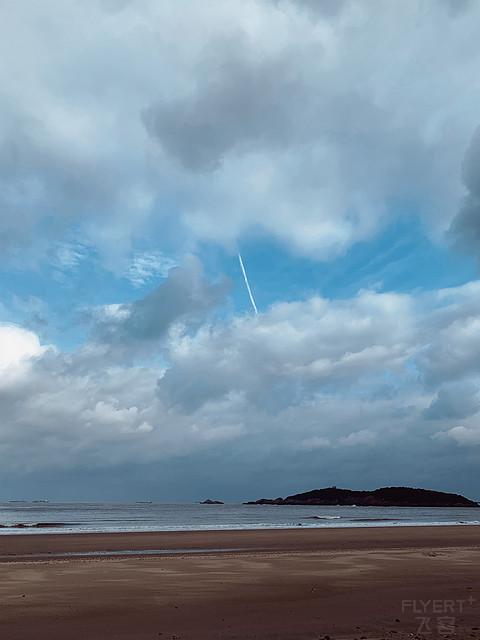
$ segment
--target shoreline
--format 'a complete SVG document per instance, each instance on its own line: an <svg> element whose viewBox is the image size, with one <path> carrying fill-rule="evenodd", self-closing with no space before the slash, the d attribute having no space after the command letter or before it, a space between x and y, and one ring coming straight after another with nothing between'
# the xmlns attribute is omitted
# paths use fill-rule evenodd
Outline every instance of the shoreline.
<svg viewBox="0 0 480 640"><path fill-rule="evenodd" d="M480 546L480 529L475 529L480 525L416 525L392 526L337 527L217 530L93 533L89 532L75 533L41 533L3 534L0 538L0 563L14 561L24 558L28 560L47 559L49 555L56 558L120 555L123 550L125 556L163 555L194 552L221 553L226 551L238 553L253 552L272 552L360 550L393 549L454 548L467 545Z"/></svg>
<svg viewBox="0 0 480 640"><path fill-rule="evenodd" d="M419 522L399 522L394 519L372 518L367 521L363 519L356 523L350 524L345 523L341 524L335 523L318 525L299 523L294 525L264 526L253 526L210 527L206 526L196 529L189 528L167 529L158 528L130 529L107 528L99 529L73 529L71 524L65 524L54 526L48 526L42 523L20 525L2 525L0 529L0 539L4 536L39 535L114 535L119 534L126 535L164 533L172 534L179 533L203 533L250 531L271 531L296 530L301 528L310 530L349 529L389 528L444 527L480 526L480 520L476 521Z"/></svg>

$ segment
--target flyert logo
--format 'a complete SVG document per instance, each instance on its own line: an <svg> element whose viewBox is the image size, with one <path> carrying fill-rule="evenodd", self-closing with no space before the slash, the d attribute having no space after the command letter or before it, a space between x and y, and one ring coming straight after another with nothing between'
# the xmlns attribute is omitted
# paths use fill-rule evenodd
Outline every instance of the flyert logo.
<svg viewBox="0 0 480 640"><path fill-rule="evenodd" d="M412 614L418 623L417 634L433 634L439 636L445 636L455 634L457 627L457 616L463 614L468 607L472 607L476 601L471 595L468 599L408 599L402 600L402 614Z"/></svg>

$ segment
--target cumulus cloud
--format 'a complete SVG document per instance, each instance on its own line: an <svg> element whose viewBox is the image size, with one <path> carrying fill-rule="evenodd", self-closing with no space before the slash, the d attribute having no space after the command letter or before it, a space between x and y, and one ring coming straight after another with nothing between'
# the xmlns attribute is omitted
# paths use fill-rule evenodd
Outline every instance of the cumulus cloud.
<svg viewBox="0 0 480 640"><path fill-rule="evenodd" d="M418 362L426 382L431 385L449 381L461 381L475 375L479 372L480 303L480 286L478 281L465 284L460 287L438 291L426 296L425 300L430 306L430 313L426 314L421 325L421 330L423 335L424 347L417 357Z"/></svg>
<svg viewBox="0 0 480 640"><path fill-rule="evenodd" d="M271 59L258 58L240 32L232 44L231 40L212 44L211 48L205 56L204 82L195 86L192 95L178 97L174 102L161 102L151 106L144 112L144 120L148 131L175 157L189 170L203 172L209 172L219 168L225 157L236 150L240 153L269 147L282 148L290 144L297 128L296 115L301 113L304 90L302 80L297 74L296 61L289 60L287 56Z"/></svg>
<svg viewBox="0 0 480 640"><path fill-rule="evenodd" d="M375 433L367 429L362 429L362 430L353 432L345 436L340 439L340 443L344 446L350 446L367 445L371 444L375 441L376 437Z"/></svg>
<svg viewBox="0 0 480 640"><path fill-rule="evenodd" d="M471 141L464 158L462 169L462 173L463 181L466 191L460 211L454 219L450 230L450 234L456 244L461 247L466 248L477 255L480 245L480 129L477 129Z"/></svg>
<svg viewBox="0 0 480 640"><path fill-rule="evenodd" d="M442 464L444 442L477 445L478 400L476 394L480 377L480 367L472 368L465 383L449 384L449 373L432 356L423 331L426 321L438 321L439 310L432 302L432 294L401 295L364 291L349 300L330 300L315 297L301 302L276 304L259 316L209 318L198 327L168 315L176 330L168 331L161 320L150 337L149 350L162 353L162 359L134 366L105 356L105 344L97 340L68 354L42 344L34 334L17 328L1 328L13 335L17 345L3 364L16 374L0 390L2 449L7 466L29 469L95 467L171 460L179 455L199 460L209 452L227 452L241 465L261 464L294 465L301 459L311 477L327 450L329 465L360 465L371 453L380 456L393 451L402 469L407 469L412 456L427 456L430 471ZM464 287L443 292L441 311L451 324L461 317L476 296L473 286L469 297ZM140 340L128 323L121 328L125 339ZM431 372L437 362L440 373L425 384L425 368ZM115 331L103 333L105 340L117 335ZM186 277L179 270L170 277ZM162 305L154 308L154 318Z"/></svg>
<svg viewBox="0 0 480 640"><path fill-rule="evenodd" d="M225 325L203 327L193 335L184 335L170 344L169 357L170 365L158 390L167 402L178 404L186 410L195 409L206 402L227 396L232 390L245 395L249 403L280 408L300 402L323 389L339 388L357 382L360 374L366 382L388 371L394 372L402 370L408 357L414 331L409 300L406 296L391 294L377 294L366 291L349 301L330 301L315 297L304 302L275 304L267 313L252 317L241 317Z"/></svg>
<svg viewBox="0 0 480 640"><path fill-rule="evenodd" d="M92 338L97 344L110 346L121 351L124 355L132 349L138 349L145 354L145 350L150 349L152 344L164 337L174 324L179 323L187 324L197 322L223 299L228 289L228 284L226 280L212 284L205 278L201 264L195 257L189 256L181 267L172 268L163 282L145 296L130 303L105 305L89 311L92 325Z"/></svg>
<svg viewBox="0 0 480 640"><path fill-rule="evenodd" d="M441 439L451 439L461 446L471 446L480 445L480 428L477 426L472 427L456 426L446 431L435 434L435 437Z"/></svg>
<svg viewBox="0 0 480 640"><path fill-rule="evenodd" d="M480 400L478 396L478 387L470 382L465 383L455 383L441 387L427 409L425 410L424 415L428 418L440 420L443 419L458 419L465 418L477 413L480 409Z"/></svg>
<svg viewBox="0 0 480 640"><path fill-rule="evenodd" d="M427 475L443 465L445 451L477 446L480 378L480 282L429 293L399 294L363 290L348 299L329 299L319 295L287 303L280 301L256 316L233 314L228 304L216 310L230 290L226 281L211 281L195 257L180 266L167 256L197 251L204 241L236 250L241 239L258 233L279 242L290 252L324 261L371 236L404 211L420 215L434 237L448 228L457 245L478 251L480 198L478 120L480 51L477 30L480 6L473 2L401 3L316 2L293 0L212 0L209 12L198 1L100 0L86 4L48 0L41 4L10 3L0 8L0 245L5 267L11 261L25 271L45 259L58 280L79 272L91 260L119 275L117 293L127 283L137 289L136 299L126 297L85 309L86 341L64 350L46 338L46 310L33 297L17 303L19 316L42 336L14 325L0 324L0 451L10 468L87 467L166 461L181 455L198 462L200 453L236 461L238 468L292 469L316 478L319 468L364 471L370 457L396 459L403 482L412 456L419 455ZM452 454L452 466L464 463Z"/></svg>
<svg viewBox="0 0 480 640"><path fill-rule="evenodd" d="M5 377L19 369L28 364L31 359L39 356L43 353L45 348L41 346L39 339L35 333L14 325L0 324L0 342L1 346L0 353L0 373Z"/></svg>
<svg viewBox="0 0 480 640"><path fill-rule="evenodd" d="M38 469L69 469L77 467L108 467L126 462L139 463L163 460L194 451L198 453L218 443L237 438L241 432L242 427L226 417L222 407L197 412L193 421L162 406L156 395L156 384L163 371L158 367L120 367L94 357L88 350L68 355L50 350L44 350L43 356L30 361L28 367L21 367L17 361L15 376L8 385L3 378L0 389L1 423L3 471L28 472Z"/></svg>
<svg viewBox="0 0 480 640"><path fill-rule="evenodd" d="M480 8L474 3L465 3L460 11L451 12L451 2L433 3L426 9L420 0L392 6L346 2L246 1L217 0L208 12L196 2L179 3L148 0L112 4L100 1L87 4L50 0L43 5L8 4L1 11L0 194L0 245L9 259L26 261L47 254L53 238L64 240L74 227L95 248L106 266L123 274L141 233L155 233L159 239L175 237L179 247L200 238L228 244L259 228L283 242L288 249L321 259L343 251L358 240L373 235L398 209L393 202L422 214L435 232L448 226L462 191L457 170L477 119L478 88L474 82L480 54L474 27ZM62 255L69 263L77 258L69 250ZM444 47L438 47L438 33L444 34Z"/></svg>

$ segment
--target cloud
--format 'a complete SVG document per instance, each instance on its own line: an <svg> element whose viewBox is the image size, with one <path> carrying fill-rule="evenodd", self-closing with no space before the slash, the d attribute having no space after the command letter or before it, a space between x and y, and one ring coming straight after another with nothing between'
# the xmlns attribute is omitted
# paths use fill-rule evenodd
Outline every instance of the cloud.
<svg viewBox="0 0 480 640"><path fill-rule="evenodd" d="M348 446L369 445L375 442L376 437L375 433L367 429L363 429L358 431L353 432L345 436L340 439L340 444L344 446Z"/></svg>
<svg viewBox="0 0 480 640"><path fill-rule="evenodd" d="M317 436L313 436L304 439L300 443L300 448L308 450L312 450L326 448L330 447L331 444L329 439L325 437Z"/></svg>
<svg viewBox="0 0 480 640"><path fill-rule="evenodd" d="M316 0L271 0L281 6L288 7L289 4L301 11L306 11L311 17L333 17L341 14L348 4L349 0L323 0L319 2Z"/></svg>
<svg viewBox="0 0 480 640"><path fill-rule="evenodd" d="M0 371L2 375L8 378L9 373L12 373L26 365L32 358L40 356L44 351L36 334L20 327L14 325L0 324L0 343L2 346L0 352Z"/></svg>
<svg viewBox="0 0 480 640"><path fill-rule="evenodd" d="M176 323L191 324L197 323L223 299L229 288L227 280L215 283L208 282L203 273L202 265L195 257L189 256L181 267L172 268L163 282L145 296L130 303L105 305L87 312L91 320L93 341L98 344L118 349L124 355L131 349L138 349L145 355L154 343L165 337L167 333Z"/></svg>
<svg viewBox="0 0 480 640"><path fill-rule="evenodd" d="M316 2L293 0L212 0L206 12L199 2L98 0L85 4L47 0L45 5L14 3L0 9L0 246L3 268L54 269L56 279L82 281L93 265L116 274L105 305L98 291L75 326L54 345L46 301L23 295L24 279L10 311L0 308L5 320L24 318L25 328L1 324L0 452L10 468L102 469L113 465L170 463L179 457L213 477L218 467L252 483L270 473L285 483L288 469L304 482L341 472L354 479L371 477L426 478L443 477L447 450L453 479L470 459L463 444L476 442L480 377L480 282L434 292L403 294L363 290L346 300L315 296L291 302L277 302L256 317L235 314L227 303L229 283L211 279L194 257L179 265L170 257L200 252L216 243L234 253L242 240L258 235L314 261L335 257L405 213L418 215L431 237L438 239L447 228L459 247L478 252L480 199L478 119L480 50L477 31L480 6L473 2L401 3Z"/></svg>
<svg viewBox="0 0 480 640"><path fill-rule="evenodd" d="M421 324L424 347L418 354L416 359L427 384L434 386L446 382L456 381L460 382L479 373L479 346L480 328L479 315L480 311L479 282L475 281L456 288L440 290L426 296L425 300L430 307L429 313L426 313Z"/></svg>
<svg viewBox="0 0 480 640"><path fill-rule="evenodd" d="M478 396L478 386L468 382L466 383L454 383L440 388L429 406L423 414L428 418L437 420L446 419L458 419L465 418L477 413L480 409L480 400Z"/></svg>
<svg viewBox="0 0 480 640"><path fill-rule="evenodd" d="M163 278L167 277L168 273L173 267L178 266L174 260L164 255L158 251L143 251L135 254L130 265L125 273L125 277L137 288L141 288L151 280L159 277Z"/></svg>
<svg viewBox="0 0 480 640"><path fill-rule="evenodd" d="M366 291L343 301L315 297L299 302L276 304L258 316L203 315L207 309L192 295L209 289L195 260L183 269L174 269L146 306L153 329L140 348L141 334L135 333L147 313L142 299L140 319L131 325L136 303L126 304L122 318L121 303L95 338L70 353L42 344L35 334L18 328L2 327L15 347L5 365L12 373L0 389L0 435L5 472L110 468L128 464L170 464L179 457L194 466L205 464L212 457L230 461L230 469L243 469L243 482L250 486L244 469L272 469L272 477L279 477L275 469L288 469L307 484L318 483L318 461L332 482L339 477L353 480L370 466L370 456L390 458L389 469L378 469L371 482L422 480L420 469L432 478L444 468L446 443L476 444L478 410L475 393L480 379L478 368L469 370L464 383L452 385L442 360L433 358L434 342L425 343L424 325L430 323L448 327L464 317L475 304L478 283L432 294L389 294ZM132 358L112 357L112 348L122 350L127 345L142 362L131 364ZM450 450L452 469L461 469L467 462ZM173 283L182 291L178 299L169 292ZM198 313L202 319L199 324L185 319Z"/></svg>
<svg viewBox="0 0 480 640"><path fill-rule="evenodd" d="M480 445L480 428L477 426L473 427L457 426L444 432L440 432L434 436L437 438L453 440L461 446L473 446Z"/></svg>
<svg viewBox="0 0 480 640"><path fill-rule="evenodd" d="M465 248L466 248L476 255L480 246L480 129L477 129L471 141L464 158L462 170L463 182L467 192L464 197L462 205L450 228L450 235L456 245Z"/></svg>
<svg viewBox="0 0 480 640"><path fill-rule="evenodd" d="M59 244L54 254L53 266L61 270L75 270L83 260L87 259L88 253L88 248L78 242L65 242Z"/></svg>
<svg viewBox="0 0 480 640"><path fill-rule="evenodd" d="M144 113L145 127L159 142L190 171L209 172L219 168L225 157L236 150L241 153L264 148L282 148L289 145L296 129L295 116L300 110L304 91L301 78L296 75L296 64L292 65L287 56L274 59L257 57L244 36L239 33L231 40L211 44L204 55L205 81L196 86L192 95L179 97L173 102L163 102L150 106Z"/></svg>
<svg viewBox="0 0 480 640"><path fill-rule="evenodd" d="M357 382L360 373L365 380L403 369L414 336L409 297L392 294L377 294L366 291L348 301L330 301L316 297L303 302L275 304L267 313L252 317L241 317L225 325L201 327L197 333L183 336L171 343L169 353L170 366L159 388L160 394L165 394L167 402L181 405L186 410L192 410L211 400L223 397L234 391L245 395L249 403L278 409L302 401L323 389L341 388Z"/></svg>
<svg viewBox="0 0 480 640"><path fill-rule="evenodd" d="M66 241L75 230L98 254L105 267L123 275L131 257L141 250L137 240L146 233L158 238L160 252L166 250L174 237L176 255L202 239L231 246L248 233L263 231L283 243L288 250L321 260L340 253L359 240L369 238L402 210L419 212L435 235L449 226L462 192L457 169L478 117L471 105L478 103L479 91L474 82L480 54L474 27L480 8L472 2L453 14L450 3L435 3L428 7L416 1L392 7L347 2L215 1L207 12L196 2L164 2L90 3L86 9L73 2L48 1L48 9L16 3L1 14L0 189L0 245L10 261L31 267L48 256L53 243ZM474 190L463 217L472 218ZM438 33L447 34L446 46L438 47ZM75 254L63 252L63 258L71 262Z"/></svg>

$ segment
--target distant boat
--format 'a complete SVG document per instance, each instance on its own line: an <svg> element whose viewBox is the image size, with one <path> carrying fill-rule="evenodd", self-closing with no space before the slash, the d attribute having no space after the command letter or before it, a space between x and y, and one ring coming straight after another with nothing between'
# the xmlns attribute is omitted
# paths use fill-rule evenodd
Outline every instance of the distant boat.
<svg viewBox="0 0 480 640"><path fill-rule="evenodd" d="M136 501L136 504L152 504L153 501Z"/></svg>
<svg viewBox="0 0 480 640"><path fill-rule="evenodd" d="M31 502L36 504L39 503L44 504L49 503L49 500L34 500Z"/></svg>

